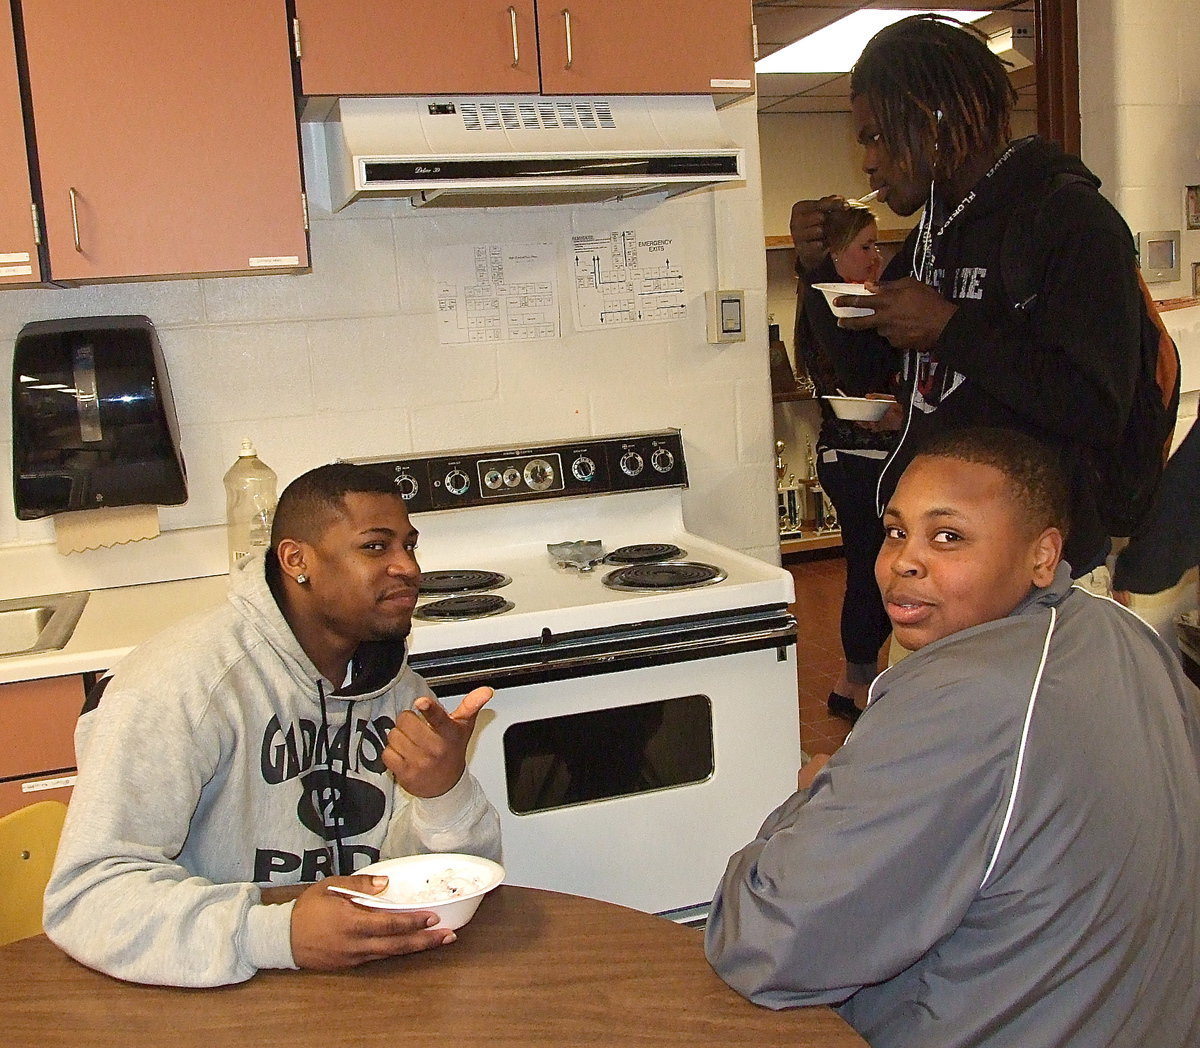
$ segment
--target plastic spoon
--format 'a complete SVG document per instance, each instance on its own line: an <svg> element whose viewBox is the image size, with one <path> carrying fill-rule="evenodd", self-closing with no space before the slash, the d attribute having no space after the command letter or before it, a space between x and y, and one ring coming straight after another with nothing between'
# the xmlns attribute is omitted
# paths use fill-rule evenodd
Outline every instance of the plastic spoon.
<svg viewBox="0 0 1200 1048"><path fill-rule="evenodd" d="M367 893L343 886L333 885L327 885L327 891L343 895L355 899L361 899L375 902L379 902L379 896L376 894Z"/></svg>

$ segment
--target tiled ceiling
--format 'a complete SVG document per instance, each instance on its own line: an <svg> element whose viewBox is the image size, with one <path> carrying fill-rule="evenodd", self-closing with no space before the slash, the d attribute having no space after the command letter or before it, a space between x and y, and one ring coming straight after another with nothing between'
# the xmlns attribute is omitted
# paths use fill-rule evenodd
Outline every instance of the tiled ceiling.
<svg viewBox="0 0 1200 1048"><path fill-rule="evenodd" d="M988 10L992 13L974 24L990 36L1017 24L1033 26L1034 0L1011 0L1007 2L955 0L922 5L904 0L885 0L867 3L850 0L754 0L753 5L760 58L835 21L853 11L866 8L904 9L913 11L938 10ZM849 112L849 79L847 74L759 74L757 78L758 108L763 113ZM1035 67L1029 66L1009 73L1019 97L1018 109L1036 111Z"/></svg>

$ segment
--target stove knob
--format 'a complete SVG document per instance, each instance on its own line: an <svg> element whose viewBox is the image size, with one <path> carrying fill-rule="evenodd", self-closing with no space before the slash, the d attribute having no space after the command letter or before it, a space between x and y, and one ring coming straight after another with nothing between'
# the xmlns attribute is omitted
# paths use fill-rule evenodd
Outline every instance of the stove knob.
<svg viewBox="0 0 1200 1048"><path fill-rule="evenodd" d="M498 470L492 469L485 473L484 482L487 487L492 490L496 490L502 487L504 482L501 474Z"/></svg>
<svg viewBox="0 0 1200 1048"><path fill-rule="evenodd" d="M590 458L586 456L581 456L572 463L572 473L575 478L582 482L588 482L594 479L596 472L596 466L594 461Z"/></svg>
<svg viewBox="0 0 1200 1048"><path fill-rule="evenodd" d="M651 460L651 465L653 469L660 473L664 474L670 472L673 467L675 462L673 454L666 448L660 446L652 453Z"/></svg>
<svg viewBox="0 0 1200 1048"><path fill-rule="evenodd" d="M406 474L400 474L395 477L393 483L399 490L402 498L406 501L413 499L419 491L419 485L416 479L410 475Z"/></svg>
<svg viewBox="0 0 1200 1048"><path fill-rule="evenodd" d="M521 473L513 467L508 467L503 474L503 480L505 485L510 488L516 487L521 484L522 477Z"/></svg>
<svg viewBox="0 0 1200 1048"><path fill-rule="evenodd" d="M446 489L451 495L462 495L467 491L470 485L470 479L468 475L460 469L454 469L447 474L444 481Z"/></svg>
<svg viewBox="0 0 1200 1048"><path fill-rule="evenodd" d="M525 482L530 489L536 491L544 491L552 485L555 478L554 468L545 459L535 459L526 464L523 475Z"/></svg>
<svg viewBox="0 0 1200 1048"><path fill-rule="evenodd" d="M644 466L644 462L641 455L634 451L628 451L621 458L619 462L620 469L627 475L632 477L640 474Z"/></svg>

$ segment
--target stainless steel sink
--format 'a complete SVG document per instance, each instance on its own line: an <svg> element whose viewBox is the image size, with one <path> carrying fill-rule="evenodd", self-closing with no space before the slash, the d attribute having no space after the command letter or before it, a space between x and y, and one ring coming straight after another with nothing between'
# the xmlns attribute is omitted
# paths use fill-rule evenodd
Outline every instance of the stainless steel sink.
<svg viewBox="0 0 1200 1048"><path fill-rule="evenodd" d="M45 651L61 649L71 637L90 595L87 590L22 599L0 600L0 657L30 654Z"/></svg>

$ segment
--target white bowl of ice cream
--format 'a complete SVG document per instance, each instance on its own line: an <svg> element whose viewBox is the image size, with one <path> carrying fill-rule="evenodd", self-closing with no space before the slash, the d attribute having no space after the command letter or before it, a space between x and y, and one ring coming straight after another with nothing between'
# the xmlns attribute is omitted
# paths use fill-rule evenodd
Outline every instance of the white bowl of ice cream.
<svg viewBox="0 0 1200 1048"><path fill-rule="evenodd" d="M873 398L840 396L823 396L829 404L838 418L851 421L874 422L879 421L896 402L892 397L877 397Z"/></svg>
<svg viewBox="0 0 1200 1048"><path fill-rule="evenodd" d="M373 908L401 911L430 911L441 918L435 928L453 930L463 926L471 920L485 895L503 881L505 871L501 865L486 858L460 853L438 853L414 855L380 861L355 872L362 875L379 875L388 877L388 887L370 899L355 898L357 904Z"/></svg>
<svg viewBox="0 0 1200 1048"><path fill-rule="evenodd" d="M834 300L840 296L851 295L868 296L874 294L861 283L816 283L811 286L823 293L831 310L836 317L859 317L872 315L875 310L862 307L840 306L834 306Z"/></svg>

